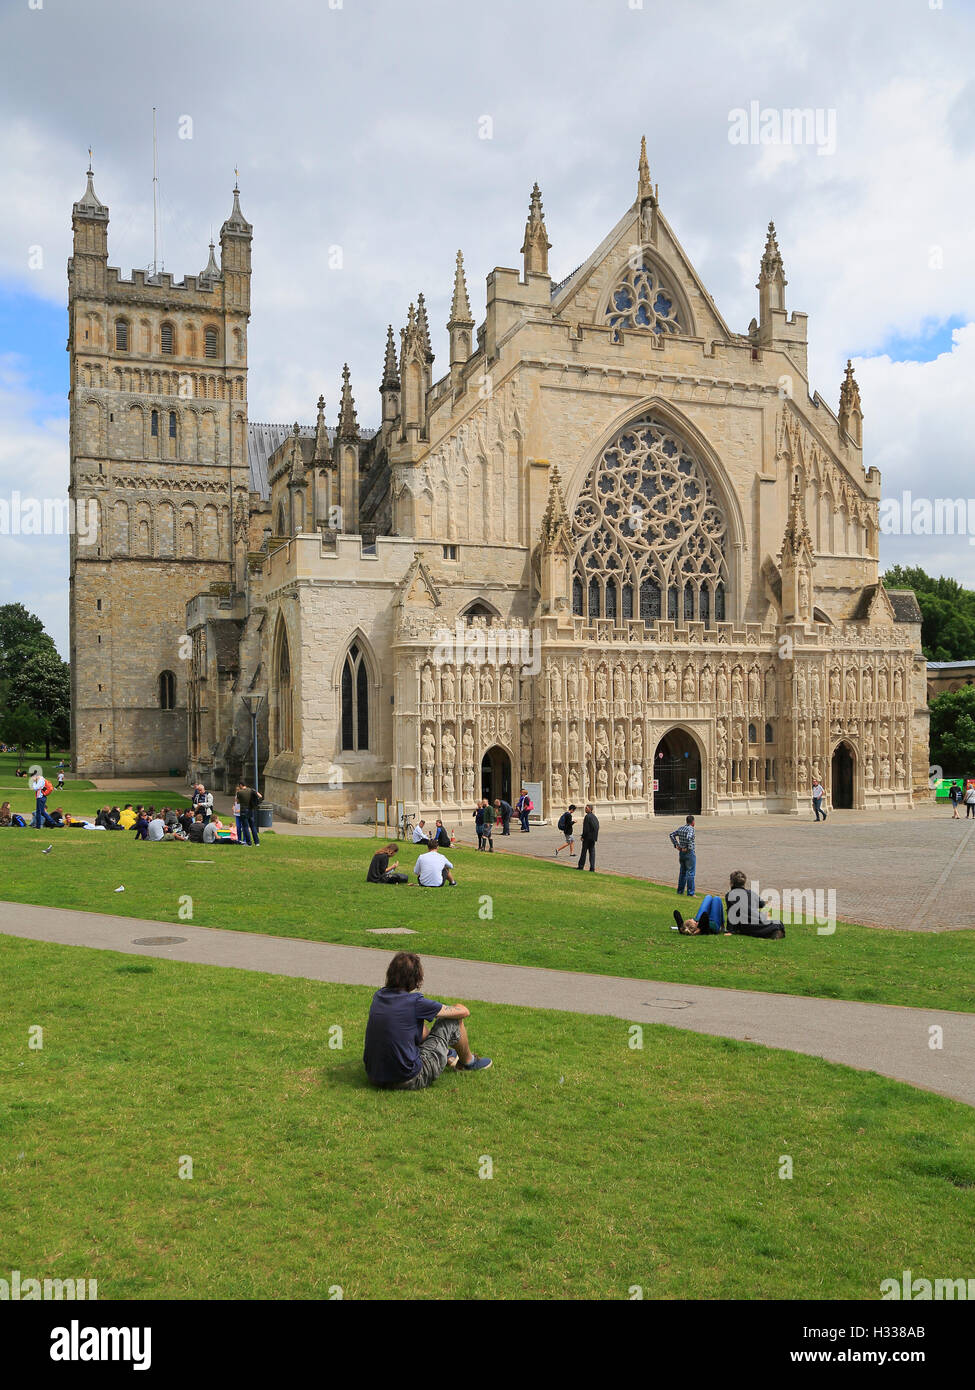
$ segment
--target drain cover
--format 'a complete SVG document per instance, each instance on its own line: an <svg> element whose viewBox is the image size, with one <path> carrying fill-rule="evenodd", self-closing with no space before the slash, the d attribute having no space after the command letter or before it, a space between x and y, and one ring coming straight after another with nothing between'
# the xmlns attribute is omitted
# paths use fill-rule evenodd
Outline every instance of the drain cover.
<svg viewBox="0 0 975 1390"><path fill-rule="evenodd" d="M187 938L176 936L158 936L134 939L132 944L147 945L166 945L177 944L185 942Z"/></svg>
<svg viewBox="0 0 975 1390"><path fill-rule="evenodd" d="M647 1007L660 1008L679 1010L691 1007L691 1001L683 1001L670 999L656 998L644 1002Z"/></svg>
<svg viewBox="0 0 975 1390"><path fill-rule="evenodd" d="M371 934L416 934L414 930L403 927L390 927L392 928L366 929Z"/></svg>

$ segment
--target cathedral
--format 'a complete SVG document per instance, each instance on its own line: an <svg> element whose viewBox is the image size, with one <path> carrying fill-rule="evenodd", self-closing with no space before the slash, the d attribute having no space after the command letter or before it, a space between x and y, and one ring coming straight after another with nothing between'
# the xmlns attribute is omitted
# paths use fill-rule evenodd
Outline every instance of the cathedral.
<svg viewBox="0 0 975 1390"><path fill-rule="evenodd" d="M253 231L238 196L201 273L183 277L108 266L108 210L89 183L73 210L73 255L69 261L71 498L98 508L97 534L71 538L72 749L81 777L177 771L225 790L252 773L255 728L261 787L278 817L297 822L375 818L377 800L429 817L456 818L482 796L515 799L526 785L544 817L589 801L609 819L693 812L732 814L805 812L816 775L834 807L899 808L928 796L926 676L916 598L878 582L879 472L863 468L861 395L848 363L836 412L807 382L807 315L786 309L787 279L772 223L759 261L757 314L744 333L729 328L663 214L642 145L634 201L586 261L558 282L549 274L550 243L538 184L531 193L519 268L496 267L487 277L485 318L474 322L461 252L455 262L446 369L437 377L424 294L410 304L398 339L388 327L374 430L360 427L347 367L332 420L319 397L315 424L273 425L247 419L247 352Z"/></svg>

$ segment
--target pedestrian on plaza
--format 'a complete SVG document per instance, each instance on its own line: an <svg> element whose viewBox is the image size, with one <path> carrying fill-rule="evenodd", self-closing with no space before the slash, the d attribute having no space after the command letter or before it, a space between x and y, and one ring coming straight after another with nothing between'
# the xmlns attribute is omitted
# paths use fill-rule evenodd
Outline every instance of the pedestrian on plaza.
<svg viewBox="0 0 975 1390"><path fill-rule="evenodd" d="M599 823L591 804L587 804L582 824L581 845L581 855L576 869L583 870L588 855L589 863L589 871L595 872L595 846L598 839L599 829Z"/></svg>
<svg viewBox="0 0 975 1390"><path fill-rule="evenodd" d="M35 811L32 822L34 828L40 829L50 826L50 818L46 811L47 796L54 790L40 769L30 780L29 784L35 795Z"/></svg>
<svg viewBox="0 0 975 1390"><path fill-rule="evenodd" d="M975 818L975 783L970 783L964 794L964 799L966 806L966 819L970 818Z"/></svg>
<svg viewBox="0 0 975 1390"><path fill-rule="evenodd" d="M558 820L557 827L564 837L564 843L557 847L554 852L557 858L562 848L568 849L570 857L574 852L574 839L573 830L574 826L573 813L576 809L575 805L571 804Z"/></svg>
<svg viewBox="0 0 975 1390"><path fill-rule="evenodd" d="M530 833L529 820L530 812L534 809L534 805L525 788L522 788L516 808L521 824L521 833Z"/></svg>
<svg viewBox="0 0 975 1390"><path fill-rule="evenodd" d="M827 814L823 807L823 801L826 794L818 773L814 773L814 780L811 794L816 823L819 823L821 818L824 822L827 818Z"/></svg>
<svg viewBox="0 0 975 1390"><path fill-rule="evenodd" d="M64 770L62 765L57 774L57 790L63 790L65 778Z"/></svg>
<svg viewBox="0 0 975 1390"><path fill-rule="evenodd" d="M958 812L958 806L962 796L961 789L957 782L952 782L949 791L949 797L952 807L952 819L960 819Z"/></svg>
<svg viewBox="0 0 975 1390"><path fill-rule="evenodd" d="M263 800L262 794L255 788L251 788L246 784L242 782L237 785L237 799L240 805L241 828L244 844L258 846L260 842L257 826L257 815L260 804Z"/></svg>
<svg viewBox="0 0 975 1390"><path fill-rule="evenodd" d="M502 829L501 832L503 836L510 836L510 820L513 813L513 808L506 800L502 799L495 800L495 808L499 811Z"/></svg>
<svg viewBox="0 0 975 1390"><path fill-rule="evenodd" d="M669 834L670 841L679 852L679 867L678 896L686 892L687 896L695 896L696 855L695 834L695 817L690 814L686 816L685 824Z"/></svg>
<svg viewBox="0 0 975 1390"><path fill-rule="evenodd" d="M494 812L488 800L484 799L480 804L480 821L477 822L479 843L478 848L493 853L493 830Z"/></svg>

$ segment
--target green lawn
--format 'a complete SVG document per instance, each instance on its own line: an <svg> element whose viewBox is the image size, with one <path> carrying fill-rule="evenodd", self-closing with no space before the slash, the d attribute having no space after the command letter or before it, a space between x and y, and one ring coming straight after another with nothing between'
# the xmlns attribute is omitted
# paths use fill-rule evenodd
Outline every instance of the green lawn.
<svg viewBox="0 0 975 1390"><path fill-rule="evenodd" d="M66 777L64 788L60 792L56 786L58 761L63 757L67 767L69 754L54 753L49 761L40 754L33 752L18 759L14 754L0 754L0 802L10 800L13 810L29 818L34 814L34 796L29 786L29 779L16 777L17 766L28 769L36 764L41 766L54 789L48 800L49 810L59 806L67 814L94 816L103 805L168 805L178 809L189 804L189 797L151 787L127 789L123 791L98 791L91 781Z"/></svg>
<svg viewBox="0 0 975 1390"><path fill-rule="evenodd" d="M567 866L504 855L485 856L459 846L452 851L460 887L437 892L366 885L365 872L375 841L265 836L259 848L136 843L130 833L13 830L0 832L0 898L175 922L184 896L192 897L193 924L389 949L389 939L370 935L367 928L405 925L418 934L402 939L422 953L670 981L969 1011L975 1009L975 932L919 933L839 924L834 935L821 937L814 926L790 926L785 942L762 942L740 937L685 938L670 929L676 897L672 889L618 876L578 874ZM414 850L403 850L403 863L412 868Z"/></svg>
<svg viewBox="0 0 975 1390"><path fill-rule="evenodd" d="M495 1059L493 1070L474 1076L447 1075L425 1094L374 1092L365 1081L360 1052L371 991L0 937L0 976L5 982L0 1098L0 1216L4 1266L28 1277L96 1277L101 1298L324 1298L338 1285L346 1298L628 1298L636 1284L647 1298L878 1298L880 1282L907 1267L928 1278L965 1272L975 1211L975 1112L959 1103L811 1058L648 1025L642 1050L631 1050L625 1021L475 1004L470 1026L474 1046ZM43 1050L28 1049L29 1028L43 1027ZM343 1030L341 1051L327 1045L334 1024ZM192 1159L192 1179L177 1176L184 1155ZM778 1176L785 1155L792 1159L793 1179Z"/></svg>

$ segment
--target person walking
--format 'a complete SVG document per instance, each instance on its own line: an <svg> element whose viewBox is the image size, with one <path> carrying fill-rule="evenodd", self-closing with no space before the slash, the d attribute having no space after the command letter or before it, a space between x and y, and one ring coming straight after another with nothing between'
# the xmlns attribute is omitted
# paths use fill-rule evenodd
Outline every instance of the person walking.
<svg viewBox="0 0 975 1390"><path fill-rule="evenodd" d="M495 808L500 811L502 829L501 832L503 836L510 836L510 820L513 813L513 807L504 799L495 800Z"/></svg>
<svg viewBox="0 0 975 1390"><path fill-rule="evenodd" d="M975 783L971 783L967 788L964 794L964 799L966 806L966 820L970 817L975 818Z"/></svg>
<svg viewBox="0 0 975 1390"><path fill-rule="evenodd" d="M35 795L35 811L32 822L34 828L40 829L51 825L51 821L46 809L47 797L53 789L40 769L30 780L29 784Z"/></svg>
<svg viewBox="0 0 975 1390"><path fill-rule="evenodd" d="M816 823L819 823L821 818L824 822L827 818L827 814L823 807L823 802L825 795L825 791L818 774L814 774L814 781L811 792L813 809L814 809Z"/></svg>
<svg viewBox="0 0 975 1390"><path fill-rule="evenodd" d="M534 809L533 804L525 788L522 788L516 807L521 826L521 833L530 833L529 820L530 812Z"/></svg>
<svg viewBox="0 0 975 1390"><path fill-rule="evenodd" d="M591 804L587 804L585 808L585 814L583 819L581 840L582 844L580 858L576 869L583 870L587 856L589 860L589 871L595 872L595 846L598 840L599 828L599 823Z"/></svg>
<svg viewBox="0 0 975 1390"><path fill-rule="evenodd" d="M481 841L480 848L493 853L493 839L494 809L486 798L481 804L481 820L480 831Z"/></svg>
<svg viewBox="0 0 975 1390"><path fill-rule="evenodd" d="M962 796L961 789L956 782L952 782L949 791L949 799L952 805L952 819L959 819L958 806Z"/></svg>
<svg viewBox="0 0 975 1390"><path fill-rule="evenodd" d="M679 867L678 896L686 892L687 896L695 896L696 855L695 832L695 816L688 814L684 825L670 833L670 841L679 852Z"/></svg>
<svg viewBox="0 0 975 1390"><path fill-rule="evenodd" d="M557 828L562 834L564 838L564 843L556 848L554 852L557 858L562 848L568 849L570 857L574 852L574 839L573 830L574 826L573 813L576 809L575 804L571 804L557 822Z"/></svg>

